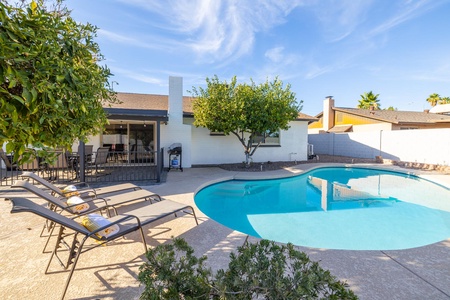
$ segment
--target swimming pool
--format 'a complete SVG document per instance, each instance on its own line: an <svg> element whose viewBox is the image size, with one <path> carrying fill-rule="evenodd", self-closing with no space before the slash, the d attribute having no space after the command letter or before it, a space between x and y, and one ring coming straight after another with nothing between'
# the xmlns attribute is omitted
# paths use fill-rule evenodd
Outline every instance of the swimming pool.
<svg viewBox="0 0 450 300"><path fill-rule="evenodd" d="M388 250L414 248L441 241L450 237L450 189L412 175L375 169L328 167L313 170L294 177L280 179L260 180L234 180L222 182L205 187L195 195L195 203L202 212L212 219L230 228L252 236L298 245L317 248L357 250Z"/></svg>

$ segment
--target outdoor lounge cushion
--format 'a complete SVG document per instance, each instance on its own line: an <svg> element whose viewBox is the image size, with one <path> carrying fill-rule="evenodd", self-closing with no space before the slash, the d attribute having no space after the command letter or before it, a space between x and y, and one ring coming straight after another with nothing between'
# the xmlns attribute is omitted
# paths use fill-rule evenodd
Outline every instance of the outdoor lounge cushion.
<svg viewBox="0 0 450 300"><path fill-rule="evenodd" d="M81 224L87 229L92 232L100 228L108 225L112 223L111 222L103 217L103 216L96 214L89 214L87 215L82 217L81 220ZM96 235L100 237L101 238L108 238L114 234L118 233L120 229L118 225L114 223L114 225L108 227L96 233Z"/></svg>
<svg viewBox="0 0 450 300"><path fill-rule="evenodd" d="M73 213L81 213L88 210L90 208L89 204L84 201L83 199L78 196L71 196L67 201L67 205L69 206Z"/></svg>
<svg viewBox="0 0 450 300"><path fill-rule="evenodd" d="M69 185L67 186L61 190L61 191L64 196L64 197L68 198L72 196L78 196L81 194L78 191L76 186L72 185Z"/></svg>

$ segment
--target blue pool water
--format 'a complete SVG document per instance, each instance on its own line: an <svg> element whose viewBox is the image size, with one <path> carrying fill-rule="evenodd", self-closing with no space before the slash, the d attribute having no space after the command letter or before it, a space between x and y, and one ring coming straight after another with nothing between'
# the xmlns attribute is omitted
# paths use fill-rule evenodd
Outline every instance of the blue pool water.
<svg viewBox="0 0 450 300"><path fill-rule="evenodd" d="M422 246L441 241L450 237L450 190L446 188L415 176L373 169L357 168L320 168L295 177L280 179L247 181L243 180L235 180L218 183L200 190L195 196L195 202L199 209L209 217L230 228L253 236L286 243L317 248L359 250L385 250L404 249Z"/></svg>

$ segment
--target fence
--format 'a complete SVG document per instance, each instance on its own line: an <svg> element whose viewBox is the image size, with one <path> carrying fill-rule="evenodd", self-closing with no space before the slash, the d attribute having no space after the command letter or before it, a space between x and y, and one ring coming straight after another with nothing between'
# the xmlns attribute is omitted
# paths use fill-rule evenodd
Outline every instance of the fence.
<svg viewBox="0 0 450 300"><path fill-rule="evenodd" d="M321 154L345 156L361 158L373 158L380 156L385 159L390 159L396 161L414 162L441 165L450 165L450 129L425 129L423 130L372 131L368 132L336 133L318 134L312 134L308 135L308 143L314 145L314 150L315 154Z"/></svg>
<svg viewBox="0 0 450 300"><path fill-rule="evenodd" d="M19 179L21 174L26 171L33 172L46 179L58 183L77 183L84 179L83 181L91 184L95 183L116 182L145 181L152 183L159 182L162 171L162 164L158 164L158 157L155 152L139 151L128 152L124 151L120 152L116 151L112 152L107 150L102 153L100 147L98 151L86 156L84 164L80 163L80 158L78 153L59 153L56 161L50 164L44 162L38 159L32 162L20 165L14 164L11 160L11 155L3 159L10 159L8 168L4 162L2 168L0 168L0 185L5 186L11 185L13 181Z"/></svg>

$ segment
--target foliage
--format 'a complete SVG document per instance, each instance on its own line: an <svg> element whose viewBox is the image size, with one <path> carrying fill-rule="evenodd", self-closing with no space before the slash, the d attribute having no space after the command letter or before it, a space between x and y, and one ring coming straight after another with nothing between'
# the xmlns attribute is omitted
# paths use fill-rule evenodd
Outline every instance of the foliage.
<svg viewBox="0 0 450 300"><path fill-rule="evenodd" d="M141 283L145 284L145 290L139 299L180 299L181 294L187 299L197 298L207 300L212 288L212 284L210 280L211 272L204 266L205 256L198 258L193 255L193 249L182 239L177 238L173 240L173 244L164 244L148 250L146 254L148 261L141 266L138 278Z"/></svg>
<svg viewBox="0 0 450 300"><path fill-rule="evenodd" d="M386 110L393 111L397 111L398 109L392 106L388 106L390 107L383 109Z"/></svg>
<svg viewBox="0 0 450 300"><path fill-rule="evenodd" d="M450 97L442 97L438 94L437 93L433 93L428 97L426 101L430 103L430 105L434 107L435 106L439 104L449 104L450 102Z"/></svg>
<svg viewBox="0 0 450 300"><path fill-rule="evenodd" d="M271 82L267 81L258 85L253 81L249 84L238 84L235 76L230 83L220 81L217 76L211 78L206 78L207 89L193 87L192 93L195 98L193 105L193 109L195 120L193 125L207 128L214 132L221 132L226 135L233 134L238 138L243 147L247 163L262 141L255 143L254 138L259 134L269 134L289 129L289 122L296 119L301 108L301 103L297 103L295 95L290 89L290 84L284 87L282 81L277 78Z"/></svg>
<svg viewBox="0 0 450 300"><path fill-rule="evenodd" d="M365 92L364 94L360 95L361 97L362 98L358 101L359 103L357 107L360 108L365 109L369 109L372 107L376 110L382 109L379 103L380 102L379 98L378 100L379 94L374 95L372 91L368 92Z"/></svg>
<svg viewBox="0 0 450 300"><path fill-rule="evenodd" d="M356 295L350 290L346 284L337 280L327 271L322 269L317 262L311 261L305 253L295 250L292 244L280 246L271 241L263 240L255 244L246 244L230 255L230 261L228 270L219 270L213 278L210 270L205 268L204 263L206 259L203 255L199 260L193 254L193 250L184 240L177 238L170 244L160 245L147 252L148 262L141 266L140 270L139 279L146 287L140 299L357 299Z"/></svg>
<svg viewBox="0 0 450 300"><path fill-rule="evenodd" d="M75 22L70 16L70 12L61 5L62 1L57 1L56 6L49 8L45 6L44 0L34 0L27 4L13 6L0 2L0 127L0 144L7 143L6 152L14 152L16 160L23 153L27 157L31 153L27 147L42 149L61 147L69 148L77 138L85 140L88 135L97 133L108 122L101 101L114 102L116 98L110 87L108 80L111 74L108 68L97 64L103 59L98 46L93 40L96 35L97 28L89 24L83 25ZM39 155L45 155L45 149Z"/></svg>

